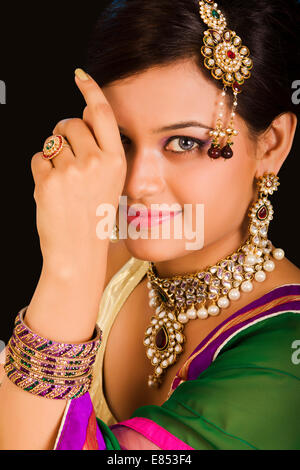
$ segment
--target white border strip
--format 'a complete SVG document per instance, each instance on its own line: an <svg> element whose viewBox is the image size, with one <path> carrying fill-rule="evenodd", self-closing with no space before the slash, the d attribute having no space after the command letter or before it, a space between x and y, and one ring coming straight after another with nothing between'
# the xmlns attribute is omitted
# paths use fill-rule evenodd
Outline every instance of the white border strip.
<svg viewBox="0 0 300 470"><path fill-rule="evenodd" d="M56 439L53 450L56 450L56 448L58 444L59 439L60 439L63 428L66 420L67 414L69 410L70 405L72 400L70 399L69 399L66 406L62 419L61 423Z"/></svg>
<svg viewBox="0 0 300 470"><path fill-rule="evenodd" d="M268 315L267 314L263 317L255 320L247 325L246 325L239 329L226 339L218 348L215 352L214 356L213 357L212 362L214 361L220 352L223 347L235 336L242 331L257 323L264 320L268 318L274 317L285 313L296 313L300 314L300 310L288 310L286 311L276 312L276 313Z"/></svg>

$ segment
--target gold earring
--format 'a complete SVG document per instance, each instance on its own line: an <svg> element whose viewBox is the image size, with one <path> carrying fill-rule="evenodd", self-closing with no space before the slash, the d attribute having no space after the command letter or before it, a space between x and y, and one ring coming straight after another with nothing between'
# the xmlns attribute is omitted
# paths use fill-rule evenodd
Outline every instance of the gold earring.
<svg viewBox="0 0 300 470"><path fill-rule="evenodd" d="M110 242L115 243L119 241L119 229L116 223L115 224L113 228L112 232L110 236Z"/></svg>
<svg viewBox="0 0 300 470"><path fill-rule="evenodd" d="M265 173L262 177L258 178L257 185L259 193L258 198L255 203L251 206L249 214L250 220L249 230L250 232L252 244L256 246L259 252L264 252L272 247L271 243L267 238L268 234L269 224L273 218L274 213L272 205L267 196L271 195L278 190L279 183L279 179L274 173ZM272 254L275 259L280 260L284 258L285 254L283 250L279 248L273 250ZM273 262L269 262L270 266L269 272L272 270Z"/></svg>

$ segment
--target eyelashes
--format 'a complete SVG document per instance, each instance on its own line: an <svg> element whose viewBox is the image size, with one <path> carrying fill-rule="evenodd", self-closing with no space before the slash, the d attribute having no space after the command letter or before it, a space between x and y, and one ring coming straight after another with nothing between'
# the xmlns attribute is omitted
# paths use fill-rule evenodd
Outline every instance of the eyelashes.
<svg viewBox="0 0 300 470"><path fill-rule="evenodd" d="M200 151L204 148L210 143L211 139L203 140L195 138L188 136L181 135L177 135L167 139L164 143L164 149L174 154L182 155L188 155L193 153L196 151ZM122 134L120 134L123 145L127 145L131 142L127 137ZM166 148L169 144L178 141L176 145L179 150L174 150ZM186 145L191 148L186 149L182 148Z"/></svg>
<svg viewBox="0 0 300 470"><path fill-rule="evenodd" d="M166 145L167 145L172 142L177 141L178 141L179 145L179 147L183 150L168 150L171 152L177 154L184 155L189 154L202 149L210 142L210 139L204 140L202 140L188 136L174 136L167 140ZM193 146L189 149L182 149L181 144L182 145L184 146L187 141L188 143L188 147L190 143ZM195 143L197 145L194 147Z"/></svg>

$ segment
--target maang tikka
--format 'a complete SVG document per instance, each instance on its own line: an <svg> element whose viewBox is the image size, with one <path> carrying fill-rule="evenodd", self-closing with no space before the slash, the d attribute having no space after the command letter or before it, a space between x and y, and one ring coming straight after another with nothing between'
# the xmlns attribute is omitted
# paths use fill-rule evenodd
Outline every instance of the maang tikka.
<svg viewBox="0 0 300 470"><path fill-rule="evenodd" d="M205 45L201 47L201 52L204 57L204 64L207 69L211 70L211 74L214 78L223 82L223 86L222 97L220 103L220 111L217 119L216 128L209 134L214 138L208 152L209 158L216 159L222 157L227 160L233 156L232 146L234 141L231 139L239 133L234 128L234 120L238 103L237 96L242 90L242 86L246 79L250 78L253 65L248 48L242 44L241 38L233 31L227 28L226 18L218 8L218 4L211 0L199 1L201 19L210 27L204 33L203 41ZM224 113L224 107L227 87L231 87L234 95L229 125L224 127L223 121ZM221 149L221 140L226 137L226 143Z"/></svg>
<svg viewBox="0 0 300 470"><path fill-rule="evenodd" d="M228 308L231 302L240 298L242 292L246 293L252 291L254 287L253 281L260 283L266 279L266 273L274 270L275 264L271 257L277 260L283 259L285 255L284 251L279 248L275 249L268 237L269 224L273 217L273 209L268 196L278 189L279 178L271 173L259 178L257 184L259 194L255 203L251 206L249 214L249 235L247 241L235 252L216 264L199 272L173 276L169 278L159 278L154 263L150 262L147 273L149 294L149 305L156 310L145 333L144 342L146 354L154 369L153 374L148 377L148 386L157 387L161 384L164 373L166 369L176 363L179 355L183 352L185 339L183 332L186 323L193 319L205 319L209 317L218 315L222 309Z"/></svg>

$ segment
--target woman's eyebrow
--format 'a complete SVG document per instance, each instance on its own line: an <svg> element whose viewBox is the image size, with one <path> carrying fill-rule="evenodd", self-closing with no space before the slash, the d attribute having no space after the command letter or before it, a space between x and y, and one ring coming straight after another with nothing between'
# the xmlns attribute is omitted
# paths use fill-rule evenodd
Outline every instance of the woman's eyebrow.
<svg viewBox="0 0 300 470"><path fill-rule="evenodd" d="M171 130L173 130L190 127L199 127L211 130L213 130L212 128L204 124L197 121L183 121L185 122L181 122L172 124L155 129L152 129L150 133L155 134ZM121 133L126 133L126 130L119 126L119 129Z"/></svg>

